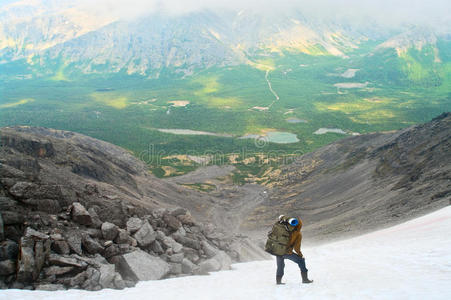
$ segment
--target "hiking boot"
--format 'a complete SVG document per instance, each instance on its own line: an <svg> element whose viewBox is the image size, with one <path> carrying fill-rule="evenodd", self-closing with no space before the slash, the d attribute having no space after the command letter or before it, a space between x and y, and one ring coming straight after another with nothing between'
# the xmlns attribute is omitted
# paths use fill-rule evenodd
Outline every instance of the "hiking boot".
<svg viewBox="0 0 451 300"><path fill-rule="evenodd" d="M286 283L282 283L282 276L276 276L276 284L279 285L283 285Z"/></svg>
<svg viewBox="0 0 451 300"><path fill-rule="evenodd" d="M302 279L302 283L312 283L313 281L314 280L310 280L309 281L308 276L307 272L301 272Z"/></svg>

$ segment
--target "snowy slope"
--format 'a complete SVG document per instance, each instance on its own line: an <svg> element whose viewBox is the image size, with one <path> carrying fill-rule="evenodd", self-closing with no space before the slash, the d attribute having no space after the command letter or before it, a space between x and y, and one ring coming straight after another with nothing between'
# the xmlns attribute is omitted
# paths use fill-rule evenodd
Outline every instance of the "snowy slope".
<svg viewBox="0 0 451 300"><path fill-rule="evenodd" d="M351 239L303 250L311 276L315 281L312 285L301 285L299 272L294 264L287 260L284 280L288 283L284 286L275 286L275 261L264 261L233 265L233 270L215 273L209 276L196 276L140 283L134 288L123 290L104 290L97 292L89 292L77 290L51 292L35 291L5 290L0 292L0 299L106 299L110 300L117 299L242 299L306 299L451 299L451 205L436 212L400 225Z"/></svg>

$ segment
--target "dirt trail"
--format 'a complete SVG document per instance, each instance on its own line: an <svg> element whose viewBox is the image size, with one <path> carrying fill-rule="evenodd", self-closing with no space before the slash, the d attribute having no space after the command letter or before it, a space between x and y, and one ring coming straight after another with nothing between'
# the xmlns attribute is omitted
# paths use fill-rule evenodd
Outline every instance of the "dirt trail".
<svg viewBox="0 0 451 300"><path fill-rule="evenodd" d="M269 75L270 70L269 69L266 71L265 78L266 79L269 89L274 96L275 96L276 100L275 100L267 107L269 108L276 102L280 100L280 98L277 93L273 90L271 83L268 77Z"/></svg>

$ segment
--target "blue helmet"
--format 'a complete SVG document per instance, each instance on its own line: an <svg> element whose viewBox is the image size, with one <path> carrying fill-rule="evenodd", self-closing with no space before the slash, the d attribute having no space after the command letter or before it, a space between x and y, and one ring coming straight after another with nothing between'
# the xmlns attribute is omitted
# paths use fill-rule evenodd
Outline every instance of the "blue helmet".
<svg viewBox="0 0 451 300"><path fill-rule="evenodd" d="M288 224L289 224L294 227L298 225L299 223L298 219L296 218L291 218L288 220Z"/></svg>

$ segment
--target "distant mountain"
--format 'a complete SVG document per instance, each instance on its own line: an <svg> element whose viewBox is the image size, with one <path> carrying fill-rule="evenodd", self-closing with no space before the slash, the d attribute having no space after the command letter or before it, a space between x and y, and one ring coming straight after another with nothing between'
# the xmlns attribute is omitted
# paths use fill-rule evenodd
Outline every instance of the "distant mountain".
<svg viewBox="0 0 451 300"><path fill-rule="evenodd" d="M404 29L391 30L371 23L358 27L346 23L318 21L299 12L295 11L282 15L261 15L247 10L236 12L231 11L223 12L203 11L182 15L173 16L154 14L131 20L123 20L119 16L98 13L80 5L75 1L22 1L0 7L0 63L6 63L23 59L37 72L43 74L54 72L59 68L71 66L71 72L92 73L111 73L122 72L152 77L158 77L162 70L168 69L181 75L190 75L196 70L217 66L225 66L243 64L258 64L261 59L268 55L285 51L315 55L329 55L346 57L348 53L359 48L361 42L373 39L382 42L380 48L394 48L398 50L428 44L434 44L438 38L432 33L427 35L413 31L402 33ZM401 35L393 36L394 32Z"/></svg>

